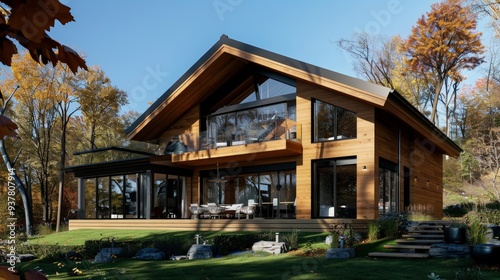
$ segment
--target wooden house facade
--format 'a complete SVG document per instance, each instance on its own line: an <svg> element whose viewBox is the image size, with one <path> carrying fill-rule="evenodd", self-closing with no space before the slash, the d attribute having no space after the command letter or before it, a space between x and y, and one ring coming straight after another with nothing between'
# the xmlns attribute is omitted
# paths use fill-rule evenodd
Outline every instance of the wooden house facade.
<svg viewBox="0 0 500 280"><path fill-rule="evenodd" d="M142 115L126 130L130 139L158 143L164 153L132 160L72 167L68 169L79 178L79 218L94 220L125 219L190 218L190 204L255 205L255 218L308 220L321 219L375 219L382 214L403 211L411 205L425 205L438 218L442 217L443 171L443 155L457 157L462 150L430 122L396 91L337 73L240 42L223 35L197 62Z"/></svg>

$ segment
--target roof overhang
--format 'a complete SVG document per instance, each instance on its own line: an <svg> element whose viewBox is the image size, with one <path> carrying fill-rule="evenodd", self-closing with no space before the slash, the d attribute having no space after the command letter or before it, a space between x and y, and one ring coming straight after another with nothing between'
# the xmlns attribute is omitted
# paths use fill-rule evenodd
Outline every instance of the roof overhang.
<svg viewBox="0 0 500 280"><path fill-rule="evenodd" d="M385 104L390 89L325 69L293 59L231 39L223 35L219 41L213 46L143 114L126 130L128 137L133 140L144 141L154 141L159 138L164 131L173 124L185 113L211 95L223 84L236 74L250 66L271 70L291 78L316 84L329 89L337 91L363 101L381 106Z"/></svg>
<svg viewBox="0 0 500 280"><path fill-rule="evenodd" d="M398 93L388 88L335 72L249 45L229 38L225 34L179 79L126 130L128 137L133 140L156 142L163 132L173 125L180 117L207 98L216 93L219 87L236 75L253 67L269 70L294 79L308 82L332 90L390 112L407 123L440 148L445 154L455 157L459 155L462 150Z"/></svg>
<svg viewBox="0 0 500 280"><path fill-rule="evenodd" d="M401 95L397 91L392 91L389 96L388 101L384 107L385 110L393 114L399 118L420 133L424 137L430 141L422 144L424 146L431 152L436 148L442 151L443 153L452 157L458 157L463 150L453 141L448 137L437 127Z"/></svg>

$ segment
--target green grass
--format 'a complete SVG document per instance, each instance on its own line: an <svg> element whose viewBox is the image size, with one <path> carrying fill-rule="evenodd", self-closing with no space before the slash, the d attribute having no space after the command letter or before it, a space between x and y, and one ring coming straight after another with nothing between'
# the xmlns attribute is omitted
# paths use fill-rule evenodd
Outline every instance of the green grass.
<svg viewBox="0 0 500 280"><path fill-rule="evenodd" d="M252 254L234 255L204 260L160 261L144 261L119 258L110 263L103 264L77 265L85 274L78 276L68 276L66 270L57 266L57 261L36 260L31 262L17 264L17 268L21 270L31 269L38 267L48 274L50 279L90 279L102 279L99 275L106 274L106 279L118 279L122 280L133 279L147 280L152 279L181 279L185 280L196 279L343 279L427 279L427 275L433 272L440 275L442 279L454 279L454 273L474 265L470 259L453 260L449 259L417 259L417 260L373 258L366 257L369 251L380 250L383 246L393 240L381 240L375 242L363 244L357 247L356 252L357 257L349 260L331 259L325 259L324 254L314 257L304 257L295 253L288 253L275 256L264 254ZM85 240L98 240L103 237L113 236L119 240L147 239L165 235L175 235L192 239L194 244L194 232L171 232L147 230L79 230L48 235L29 241L34 243L53 244L82 245ZM309 243L314 248L328 248L323 242L327 233L304 233L300 232L300 247L305 248ZM500 279L500 271L482 271L483 279ZM201 232L202 236L209 238L222 232Z"/></svg>

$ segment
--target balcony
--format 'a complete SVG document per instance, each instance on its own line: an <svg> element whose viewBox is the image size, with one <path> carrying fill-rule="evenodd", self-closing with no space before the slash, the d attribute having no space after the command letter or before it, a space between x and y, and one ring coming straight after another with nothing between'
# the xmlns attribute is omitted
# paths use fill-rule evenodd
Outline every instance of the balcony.
<svg viewBox="0 0 500 280"><path fill-rule="evenodd" d="M301 129L301 125L290 119L283 118L260 122L261 128L260 132L252 133L247 133L245 138L236 135L230 140L217 142L205 137L200 137L199 142L198 149L189 149L185 152L181 153L173 153L171 156L171 162L176 165L191 166L195 166L212 165L222 161L244 162L288 156L293 156L302 154L302 147L301 140L302 136ZM184 139L187 137L181 135L179 139Z"/></svg>

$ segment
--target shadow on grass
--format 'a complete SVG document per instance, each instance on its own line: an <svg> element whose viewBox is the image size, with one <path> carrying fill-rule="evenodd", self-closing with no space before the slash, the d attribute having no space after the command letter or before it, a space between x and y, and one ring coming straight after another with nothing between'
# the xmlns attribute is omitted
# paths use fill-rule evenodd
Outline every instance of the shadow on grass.
<svg viewBox="0 0 500 280"><path fill-rule="evenodd" d="M139 279L143 280L152 279L166 279L216 279L427 279L427 275L434 273L445 279L454 279L454 273L474 264L470 259L460 259L456 260L444 259L419 259L415 260L401 259L379 259L360 257L345 260L333 259L327 259L323 257L300 257L287 254L278 255L254 254L248 254L203 260L161 261L142 261L130 259L118 259L114 262L96 266L101 271L106 273L106 279ZM54 276L58 270L56 264L38 261L31 263L23 264L24 269L31 269L36 266L42 268L45 272L50 274L50 279L88 279L90 273L87 271L83 276L65 276L63 271L59 270L59 276ZM498 279L500 275L498 271L482 271L483 279Z"/></svg>

